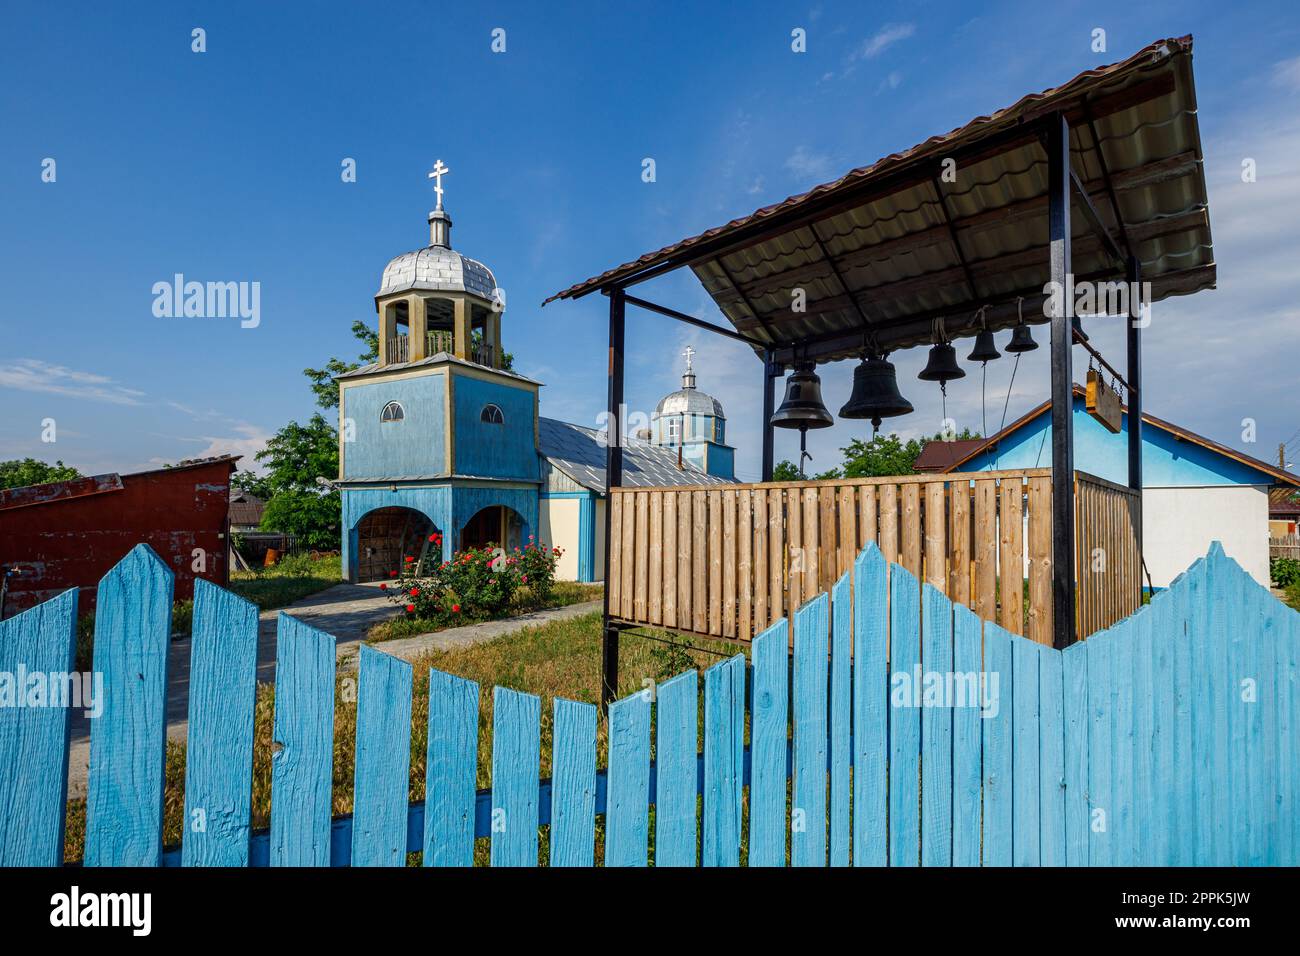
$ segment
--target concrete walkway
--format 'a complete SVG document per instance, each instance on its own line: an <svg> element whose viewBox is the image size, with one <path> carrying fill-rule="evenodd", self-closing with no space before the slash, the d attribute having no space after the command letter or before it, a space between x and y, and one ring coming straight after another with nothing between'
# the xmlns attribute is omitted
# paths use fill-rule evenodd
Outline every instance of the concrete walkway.
<svg viewBox="0 0 1300 956"><path fill-rule="evenodd" d="M259 614L257 679L260 684L275 682L276 621L281 611L334 636L339 669L355 669L363 639L373 625L398 615L401 610L380 591L377 584L354 585L344 583L316 593L286 607ZM603 604L598 600L384 642L374 645L378 650L409 661L425 653L484 642L530 627L599 611ZM186 741L191 643L188 637L171 642L168 666L167 737L173 740ZM89 752L90 722L81 711L72 711L68 796L77 798L85 794Z"/></svg>

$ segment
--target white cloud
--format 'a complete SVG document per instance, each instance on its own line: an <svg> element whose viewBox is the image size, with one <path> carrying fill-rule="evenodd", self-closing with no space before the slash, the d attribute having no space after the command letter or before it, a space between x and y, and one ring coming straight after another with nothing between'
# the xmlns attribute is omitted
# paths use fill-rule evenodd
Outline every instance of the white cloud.
<svg viewBox="0 0 1300 956"><path fill-rule="evenodd" d="M1300 92L1300 56L1292 59L1281 61L1273 66L1273 80L1276 85L1281 86L1294 92Z"/></svg>
<svg viewBox="0 0 1300 956"><path fill-rule="evenodd" d="M812 152L807 146L801 145L786 159L784 165L786 169L801 179L809 179L814 178L820 181L829 178L833 167L831 158L825 154Z"/></svg>
<svg viewBox="0 0 1300 956"><path fill-rule="evenodd" d="M881 82L877 88L877 94L887 89L893 90L898 88L901 83L903 78L901 73L897 71L891 71Z"/></svg>
<svg viewBox="0 0 1300 956"><path fill-rule="evenodd" d="M915 24L910 23L902 24L888 24L863 43L856 55L863 58L870 59L874 58L882 53L894 44L910 37L915 33Z"/></svg>
<svg viewBox="0 0 1300 956"><path fill-rule="evenodd" d="M141 405L144 392L120 385L107 376L76 370L35 359L24 358L0 366L0 386L23 391L52 394L122 405Z"/></svg>

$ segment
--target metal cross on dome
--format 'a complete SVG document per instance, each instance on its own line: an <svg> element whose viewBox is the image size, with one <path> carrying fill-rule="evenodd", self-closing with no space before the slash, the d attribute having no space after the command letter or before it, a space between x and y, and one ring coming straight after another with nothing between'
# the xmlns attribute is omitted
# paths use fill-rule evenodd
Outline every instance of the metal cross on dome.
<svg viewBox="0 0 1300 956"><path fill-rule="evenodd" d="M435 180L435 192L437 196L437 203L436 208L440 211L443 207L443 188L441 182L442 176L450 173L450 169L443 163L441 159L437 159L431 172L428 173L428 178Z"/></svg>
<svg viewBox="0 0 1300 956"><path fill-rule="evenodd" d="M692 371L692 359L696 351L692 346L688 345L682 353L686 359L686 370L688 373Z"/></svg>

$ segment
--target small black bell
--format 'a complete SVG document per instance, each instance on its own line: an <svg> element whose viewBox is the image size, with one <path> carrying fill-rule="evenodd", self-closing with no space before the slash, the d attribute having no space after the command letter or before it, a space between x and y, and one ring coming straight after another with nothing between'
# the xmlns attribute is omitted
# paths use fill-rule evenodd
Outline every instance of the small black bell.
<svg viewBox="0 0 1300 956"><path fill-rule="evenodd" d="M1014 327L1012 338L1006 347L1006 351L1010 353L1020 353L1032 351L1038 348L1038 344L1033 338L1029 325L1022 323Z"/></svg>
<svg viewBox="0 0 1300 956"><path fill-rule="evenodd" d="M926 367L919 373L918 378L925 381L937 381L941 383L965 377L965 372L957 363L955 348L950 343L940 343L932 346L930 350Z"/></svg>
<svg viewBox="0 0 1300 956"><path fill-rule="evenodd" d="M985 329L979 332L972 350L968 357L969 361L987 362L1000 358L1001 354L997 349L992 331Z"/></svg>
<svg viewBox="0 0 1300 956"><path fill-rule="evenodd" d="M882 418L905 415L913 412L913 406L898 391L895 366L883 357L867 357L855 368L853 389L850 397L838 414L845 419L870 419L877 429Z"/></svg>
<svg viewBox="0 0 1300 956"><path fill-rule="evenodd" d="M773 426L785 428L816 429L832 426L834 420L822 401L820 380L815 371L812 363L798 365L787 380L785 396L781 405L773 414L770 422Z"/></svg>

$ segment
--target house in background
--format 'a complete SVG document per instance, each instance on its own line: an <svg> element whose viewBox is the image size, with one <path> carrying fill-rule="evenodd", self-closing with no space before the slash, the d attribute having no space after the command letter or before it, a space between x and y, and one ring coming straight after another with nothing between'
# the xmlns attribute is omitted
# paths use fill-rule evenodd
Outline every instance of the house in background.
<svg viewBox="0 0 1300 956"><path fill-rule="evenodd" d="M1295 535L1300 531L1300 498L1293 496L1294 489L1288 487L1283 491L1275 491L1270 501L1269 510L1269 533L1272 538L1279 538Z"/></svg>
<svg viewBox="0 0 1300 956"><path fill-rule="evenodd" d="M247 492L240 491L232 488L231 492L229 513L230 529L231 533L254 533L259 531L260 524L265 507L265 501Z"/></svg>
<svg viewBox="0 0 1300 956"><path fill-rule="evenodd" d="M1162 589L1207 551L1212 541L1219 540L1227 553L1265 587L1269 582L1269 494L1279 487L1300 488L1300 479L1277 467L1143 412L1142 444L1143 506L1143 557L1153 585ZM1051 419L1049 401L953 460L944 472L1038 468L1051 464ZM1074 462L1076 469L1119 484L1127 484L1128 408L1123 408L1121 432L1112 433L1086 411L1084 389L1074 386Z"/></svg>
<svg viewBox="0 0 1300 956"><path fill-rule="evenodd" d="M70 587L80 587L80 612L94 610L98 581L139 542L147 543L175 574L174 599L191 599L196 576L223 586L228 584L227 544L230 479L239 456L223 456L183 462L173 467L123 475L114 473L0 491L0 564L17 570L9 581L6 615L49 599Z"/></svg>

